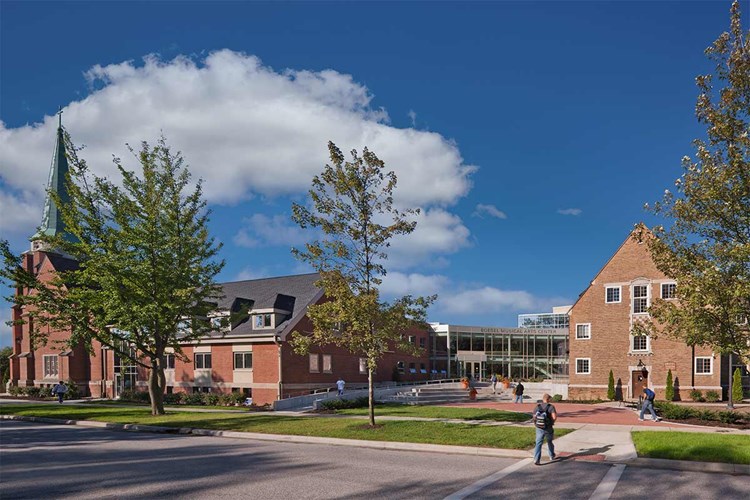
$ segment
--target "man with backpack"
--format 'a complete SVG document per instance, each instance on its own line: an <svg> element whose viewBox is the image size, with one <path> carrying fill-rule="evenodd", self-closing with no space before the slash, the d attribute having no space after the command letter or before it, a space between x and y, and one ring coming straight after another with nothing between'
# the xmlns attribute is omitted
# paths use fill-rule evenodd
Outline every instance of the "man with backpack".
<svg viewBox="0 0 750 500"><path fill-rule="evenodd" d="M533 417L536 430L536 440L534 454L534 465L540 465L542 444L546 437L550 459L553 462L556 458L553 441L554 433L554 423L557 418L556 410L554 406L549 403L550 399L550 395L545 393L542 398L542 403L538 404Z"/></svg>
<svg viewBox="0 0 750 500"><path fill-rule="evenodd" d="M51 392L53 396L57 396L59 404L62 404L64 395L69 390L62 380L54 386Z"/></svg>
<svg viewBox="0 0 750 500"><path fill-rule="evenodd" d="M523 403L523 399L524 387L520 379L519 380L515 389L515 396L514 403Z"/></svg>
<svg viewBox="0 0 750 500"><path fill-rule="evenodd" d="M643 388L643 399L642 406L639 417L639 421L644 421L644 415L647 409L649 410L652 416L653 421L658 422L662 420L661 418L657 417L654 407L653 402L654 402L655 394L652 390L647 387Z"/></svg>

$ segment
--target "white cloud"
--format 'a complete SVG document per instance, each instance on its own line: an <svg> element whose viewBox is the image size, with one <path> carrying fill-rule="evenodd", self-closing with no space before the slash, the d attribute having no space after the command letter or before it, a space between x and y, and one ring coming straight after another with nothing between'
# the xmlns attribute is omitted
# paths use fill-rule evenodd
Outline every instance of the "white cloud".
<svg viewBox="0 0 750 500"><path fill-rule="evenodd" d="M255 214L243 220L244 225L233 238L234 243L239 246L251 248L263 246L298 246L311 239L312 233L302 229L294 224L288 215L275 215L271 217L263 214Z"/></svg>
<svg viewBox="0 0 750 500"><path fill-rule="evenodd" d="M301 193L308 190L312 176L320 172L327 159L326 141L333 140L343 151L368 146L399 176L395 202L402 206L449 206L468 193L471 187L470 175L476 168L465 164L455 143L436 133L388 126L388 113L371 105L373 94L351 76L332 70L316 72L290 69L278 72L262 64L258 57L222 49L197 60L181 56L166 62L149 55L142 64L127 62L90 68L85 74L93 89L86 98L66 105L63 120L75 143L88 145L82 154L95 174L108 175L116 173L111 161L112 153L123 158L128 168L135 168L132 157L125 151L125 142L136 145L142 140L155 141L163 130L171 146L183 152L195 177L205 179L204 192L210 203L231 204L259 194L269 196ZM10 129L0 121L0 184L8 220L3 227L29 232L27 211L40 215L58 119L49 115L40 123Z"/></svg>
<svg viewBox="0 0 750 500"><path fill-rule="evenodd" d="M393 297L407 295L422 296L426 296L434 294L445 288L449 284L449 280L446 276L438 275L427 275L416 273L407 274L398 272L390 272L383 278L383 282L380 287L381 292L387 296Z"/></svg>
<svg viewBox="0 0 750 500"><path fill-rule="evenodd" d="M39 203L38 196L28 191L24 191L20 193L15 193L5 190L0 190L0 230L0 234L17 233L25 234L30 237L37 226L41 223L42 217L42 208L43 200Z"/></svg>
<svg viewBox="0 0 750 500"><path fill-rule="evenodd" d="M246 266L236 274L234 278L230 281L241 281L257 279L264 278L272 275L264 268L256 269Z"/></svg>
<svg viewBox="0 0 750 500"><path fill-rule="evenodd" d="M476 204L475 210L471 215L477 217L482 217L485 215L496 218L501 219L507 219L507 215L503 212L498 209L492 204Z"/></svg>
<svg viewBox="0 0 750 500"><path fill-rule="evenodd" d="M408 113L408 116L410 120L411 124L412 127L416 127L416 119L417 115L415 111L410 109Z"/></svg>
<svg viewBox="0 0 750 500"><path fill-rule="evenodd" d="M578 208L570 208L568 209L558 209L557 212L558 214L576 216L580 215L582 212L582 210Z"/></svg>

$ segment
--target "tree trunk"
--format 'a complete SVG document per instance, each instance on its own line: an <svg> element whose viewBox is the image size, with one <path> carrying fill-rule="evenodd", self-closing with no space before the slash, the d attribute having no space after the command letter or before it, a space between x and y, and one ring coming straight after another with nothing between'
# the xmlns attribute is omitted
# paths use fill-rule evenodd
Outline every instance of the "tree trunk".
<svg viewBox="0 0 750 500"><path fill-rule="evenodd" d="M151 404L151 411L152 415L165 415L164 404L165 377L163 368L157 357L156 359L152 360L152 364L149 370L148 387Z"/></svg>
<svg viewBox="0 0 750 500"><path fill-rule="evenodd" d="M375 426L374 412L374 390L373 373L373 369L368 367L368 392L369 400L368 404L369 414L369 422L370 426Z"/></svg>
<svg viewBox="0 0 750 500"><path fill-rule="evenodd" d="M732 375L730 372L729 380L728 401L727 408L730 410L734 410L733 393L732 388L733 390L733 383L732 385L733 379L731 375ZM731 353L730 355L730 361L731 359ZM730 364L730 369L731 367L731 362Z"/></svg>

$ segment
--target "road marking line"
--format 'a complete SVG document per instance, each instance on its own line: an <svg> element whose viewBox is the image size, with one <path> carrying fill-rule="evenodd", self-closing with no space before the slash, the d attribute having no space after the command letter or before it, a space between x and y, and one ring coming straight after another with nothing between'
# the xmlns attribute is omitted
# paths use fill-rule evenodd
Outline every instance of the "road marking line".
<svg viewBox="0 0 750 500"><path fill-rule="evenodd" d="M522 460L503 469L472 484L444 498L444 500L461 500L474 493L482 489L529 464L532 462L532 458L528 458Z"/></svg>
<svg viewBox="0 0 750 500"><path fill-rule="evenodd" d="M605 475L591 496L589 500L608 500L613 492L620 478L626 467L624 464L614 464Z"/></svg>

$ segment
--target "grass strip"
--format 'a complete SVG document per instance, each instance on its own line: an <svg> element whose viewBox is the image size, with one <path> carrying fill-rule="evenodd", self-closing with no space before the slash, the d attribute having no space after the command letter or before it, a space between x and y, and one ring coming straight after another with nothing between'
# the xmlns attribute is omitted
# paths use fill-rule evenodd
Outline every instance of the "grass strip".
<svg viewBox="0 0 750 500"><path fill-rule="evenodd" d="M528 413L504 411L500 410L476 408L463 408L438 406L408 405L387 403L377 405L375 410L376 416L393 416L473 420L480 420L504 422L527 422L531 417ZM368 414L368 408L348 409L336 410L336 414L360 416Z"/></svg>
<svg viewBox="0 0 750 500"><path fill-rule="evenodd" d="M702 433L667 431L663 432L633 431L632 436L638 455L642 457L709 462L718 462L738 464L750 464L750 436L733 434Z"/></svg>
<svg viewBox="0 0 750 500"><path fill-rule="evenodd" d="M534 445L535 432L533 428L479 425L422 421L377 421L378 427L370 430L363 420L350 418L294 417L263 414L251 414L172 412L162 416L151 416L147 409L133 408L114 408L87 406L4 406L0 407L0 414L8 414L78 420L93 420L125 424L125 423L264 433L399 442L423 443L509 449L528 449ZM559 428L555 434L561 436L571 431Z"/></svg>

